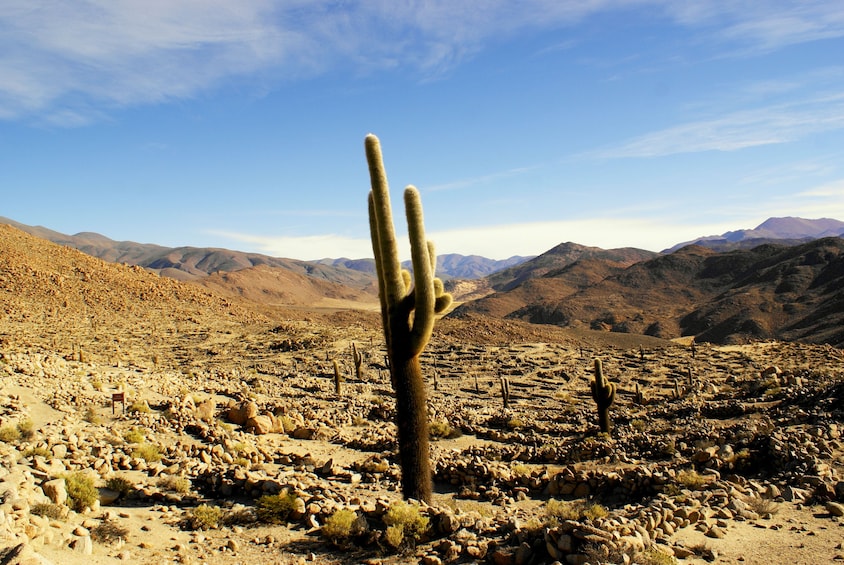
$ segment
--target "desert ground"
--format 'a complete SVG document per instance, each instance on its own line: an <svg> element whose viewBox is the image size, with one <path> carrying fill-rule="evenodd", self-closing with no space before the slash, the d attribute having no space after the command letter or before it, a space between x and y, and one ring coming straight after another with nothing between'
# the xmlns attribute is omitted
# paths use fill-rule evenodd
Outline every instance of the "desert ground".
<svg viewBox="0 0 844 565"><path fill-rule="evenodd" d="M497 565L612 563L844 563L844 354L830 346L772 342L725 346L598 331L578 331L482 318L440 320L421 360L427 381L435 492L432 505L402 504L394 420L395 409L378 313L370 305L335 303L318 308L260 307L125 266L91 262L75 250L41 247L35 257L6 250L0 262L3 302L0 341L0 563L333 563L493 563ZM590 386L596 357L616 389L611 434L601 434ZM363 356L359 371L354 367L353 350Z"/></svg>

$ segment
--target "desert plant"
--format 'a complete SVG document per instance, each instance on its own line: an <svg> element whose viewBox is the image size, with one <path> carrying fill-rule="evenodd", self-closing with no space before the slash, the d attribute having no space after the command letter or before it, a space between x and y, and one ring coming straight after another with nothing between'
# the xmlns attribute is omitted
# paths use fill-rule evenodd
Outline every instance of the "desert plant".
<svg viewBox="0 0 844 565"><path fill-rule="evenodd" d="M366 137L365 146L371 181L371 189L368 200L370 230L379 284L379 294L383 327L387 348L392 385L396 393L397 422L400 462L402 470L402 492L405 497L431 502L432 476L430 460L426 394L419 357L431 337L436 315L447 309L451 302L451 295L444 292L442 282L434 276L436 261L433 244L426 240L420 195L414 187L408 185L404 195L413 270L413 287L410 273L401 268L393 223L388 184L378 138L371 134Z"/></svg>
<svg viewBox="0 0 844 565"><path fill-rule="evenodd" d="M278 494L262 496L256 500L255 510L258 521L271 524L280 524L285 523L295 507L297 497L294 494L284 491Z"/></svg>
<svg viewBox="0 0 844 565"><path fill-rule="evenodd" d="M147 443L142 443L132 450L132 456L142 459L148 463L152 463L160 461L162 457L159 448L155 445Z"/></svg>
<svg viewBox="0 0 844 565"><path fill-rule="evenodd" d="M427 533L429 526L429 517L422 515L419 504L397 501L391 505L383 519L387 528L385 534L388 544L394 548L398 548L405 544L413 546Z"/></svg>
<svg viewBox="0 0 844 565"><path fill-rule="evenodd" d="M142 428L137 428L127 431L123 436L124 440L128 443L141 443L145 441L145 434Z"/></svg>
<svg viewBox="0 0 844 565"><path fill-rule="evenodd" d="M501 394L503 403L503 407L506 411L509 407L510 397L510 386L509 379L502 376L500 379Z"/></svg>
<svg viewBox="0 0 844 565"><path fill-rule="evenodd" d="M130 413L149 413L151 410L147 402L145 401L136 401L126 410Z"/></svg>
<svg viewBox="0 0 844 565"><path fill-rule="evenodd" d="M65 518L67 509L63 505L52 503L37 503L31 507L30 512L31 514L44 517L55 520L60 520Z"/></svg>
<svg viewBox="0 0 844 565"><path fill-rule="evenodd" d="M592 396L597 406L599 425L601 432L611 435L611 421L609 413L609 408L614 401L616 389L614 384L606 380L603 374L602 363L601 359L594 359L594 380L591 384L591 388Z"/></svg>
<svg viewBox="0 0 844 565"><path fill-rule="evenodd" d="M551 525L567 520L592 520L608 516L608 510L604 506L584 500L565 501L553 499L549 499L546 504L545 516Z"/></svg>
<svg viewBox="0 0 844 565"><path fill-rule="evenodd" d="M157 483L160 488L176 492L176 493L185 494L189 492L191 487L190 480L185 477L169 475L160 478Z"/></svg>
<svg viewBox="0 0 844 565"><path fill-rule="evenodd" d="M775 515L779 510L779 504L768 498L753 497L746 499L746 501L751 510L760 516L764 517Z"/></svg>
<svg viewBox="0 0 844 565"><path fill-rule="evenodd" d="M35 435L34 424L32 420L27 418L18 422L17 428L20 433L21 439L26 440L32 439Z"/></svg>
<svg viewBox="0 0 844 565"><path fill-rule="evenodd" d="M0 442L9 443L13 443L21 440L21 433L17 426L9 424L0 427Z"/></svg>
<svg viewBox="0 0 844 565"><path fill-rule="evenodd" d="M363 371L362 367L363 357L362 353L357 350L356 344L352 341L351 347L351 351L353 363L355 371L355 376L358 381L362 380L363 375Z"/></svg>
<svg viewBox="0 0 844 565"><path fill-rule="evenodd" d="M430 433L432 438L445 438L450 439L458 437L461 435L461 430L454 428L447 420L434 420L430 426Z"/></svg>
<svg viewBox="0 0 844 565"><path fill-rule="evenodd" d="M129 532L128 528L111 520L106 519L91 530L91 538L95 541L103 543L112 543L120 541L125 541Z"/></svg>
<svg viewBox="0 0 844 565"><path fill-rule="evenodd" d="M96 411L93 406L88 406L83 417L86 422L96 425L102 424L102 419Z"/></svg>
<svg viewBox="0 0 844 565"><path fill-rule="evenodd" d="M710 482L707 478L692 469L693 470L684 470L679 472L676 477L677 483L688 489L693 490L699 489Z"/></svg>
<svg viewBox="0 0 844 565"><path fill-rule="evenodd" d="M48 458L53 455L49 449L45 447L34 447L28 449L23 452L22 457L26 458L38 456Z"/></svg>
<svg viewBox="0 0 844 565"><path fill-rule="evenodd" d="M206 504L201 504L192 510L185 518L184 523L187 528L193 530L205 530L217 527L223 515L223 510L219 507Z"/></svg>
<svg viewBox="0 0 844 565"><path fill-rule="evenodd" d="M333 362L334 380L335 392L338 396L341 394L342 384L342 376L340 370L339 365L336 359Z"/></svg>
<svg viewBox="0 0 844 565"><path fill-rule="evenodd" d="M64 477L66 490L68 497L69 505L75 512L82 512L87 508L91 508L99 498L99 493L91 476L83 472L76 472Z"/></svg>
<svg viewBox="0 0 844 565"><path fill-rule="evenodd" d="M106 480L106 488L117 492L122 495L126 495L134 490L134 485L131 480L123 476L117 475Z"/></svg>
<svg viewBox="0 0 844 565"><path fill-rule="evenodd" d="M341 542L347 540L352 534L352 526L357 518L357 514L352 510L344 508L337 510L328 517L321 529L321 534L330 540L336 542Z"/></svg>

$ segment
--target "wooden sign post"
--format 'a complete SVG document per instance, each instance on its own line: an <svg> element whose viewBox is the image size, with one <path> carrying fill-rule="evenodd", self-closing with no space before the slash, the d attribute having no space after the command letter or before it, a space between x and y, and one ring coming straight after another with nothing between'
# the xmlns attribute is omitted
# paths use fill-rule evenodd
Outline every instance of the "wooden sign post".
<svg viewBox="0 0 844 565"><path fill-rule="evenodd" d="M112 413L114 416L115 408L115 403L120 402L122 406L122 413L126 414L125 413L125 392L112 393Z"/></svg>

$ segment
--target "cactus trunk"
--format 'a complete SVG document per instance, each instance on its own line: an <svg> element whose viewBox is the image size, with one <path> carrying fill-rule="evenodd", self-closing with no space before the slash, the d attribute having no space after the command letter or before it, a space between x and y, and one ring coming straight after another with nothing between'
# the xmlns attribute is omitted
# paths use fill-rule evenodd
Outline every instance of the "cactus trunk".
<svg viewBox="0 0 844 565"><path fill-rule="evenodd" d="M423 377L419 357L412 357L393 364L396 399L397 423L400 464L402 471L402 493L405 499L410 498L430 503L432 491L432 476L429 449L429 424L427 415L426 396Z"/></svg>
<svg viewBox="0 0 844 565"><path fill-rule="evenodd" d="M611 420L609 412L609 408L615 400L615 385L607 381L603 374L602 363L600 359L595 359L594 364L594 380L591 384L591 389L592 395L597 407L599 427L602 433L611 434Z"/></svg>

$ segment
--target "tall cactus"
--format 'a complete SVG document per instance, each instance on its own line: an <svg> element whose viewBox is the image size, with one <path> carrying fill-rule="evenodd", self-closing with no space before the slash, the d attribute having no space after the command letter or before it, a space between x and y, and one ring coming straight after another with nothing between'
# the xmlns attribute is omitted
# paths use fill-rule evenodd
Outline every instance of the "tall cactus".
<svg viewBox="0 0 844 565"><path fill-rule="evenodd" d="M390 362L391 380L395 391L399 450L402 473L402 491L405 498L412 498L431 503L432 479L429 448L429 428L425 388L419 357L431 337L436 314L443 312L451 304L452 296L444 292L442 282L434 276L436 259L433 246L425 237L421 200L418 191L412 186L406 187L404 196L413 270L413 277L400 266L390 202L389 190L378 138L371 134L366 137L365 146L372 187L368 197L370 229L378 279L383 328Z"/></svg>
<svg viewBox="0 0 844 565"><path fill-rule="evenodd" d="M591 388L592 396L597 406L598 412L599 426L602 433L611 434L611 420L609 414L609 408L614 401L615 397L615 385L606 380L603 374L602 363L600 359L595 359L594 364L594 380L591 384Z"/></svg>

